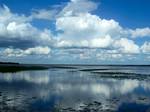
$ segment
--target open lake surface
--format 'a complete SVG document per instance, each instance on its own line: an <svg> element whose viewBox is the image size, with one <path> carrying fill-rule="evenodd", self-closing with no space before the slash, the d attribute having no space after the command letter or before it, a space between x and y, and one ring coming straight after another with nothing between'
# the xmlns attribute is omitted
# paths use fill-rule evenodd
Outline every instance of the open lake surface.
<svg viewBox="0 0 150 112"><path fill-rule="evenodd" d="M5 73L0 73L0 112L150 112L150 66L77 66L73 65L67 66L63 65L61 66L49 67L49 69L43 70L29 70L10 73L9 72Z"/></svg>

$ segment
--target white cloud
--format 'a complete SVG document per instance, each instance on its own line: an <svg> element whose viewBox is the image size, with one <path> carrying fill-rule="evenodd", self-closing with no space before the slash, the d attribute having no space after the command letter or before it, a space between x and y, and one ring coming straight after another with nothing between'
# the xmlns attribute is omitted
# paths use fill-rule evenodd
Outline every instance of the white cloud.
<svg viewBox="0 0 150 112"><path fill-rule="evenodd" d="M112 19L111 20L101 19L99 16L90 14L90 11L86 10L87 11L83 11L80 8L77 12L76 9L77 7L81 6L81 5L77 3L85 2L92 6L87 0L71 0L62 11L64 15L57 18L56 21L56 26L57 30L60 30L64 33L58 33L58 41L56 46L59 47L78 47L97 48L112 48L112 50L116 50L120 53L130 53L128 54L136 53L140 53L140 50L138 45L132 40L128 39L128 38L149 36L149 28L140 28L142 29L137 28L136 30L122 28L117 21L116 21ZM93 8L89 8L93 10L95 9ZM78 6L75 5L78 4Z"/></svg>
<svg viewBox="0 0 150 112"><path fill-rule="evenodd" d="M85 13L90 12L96 9L97 9L98 5L98 3L93 2L89 0L71 0L71 1L67 3L67 4L62 10L59 14L59 16L70 16L75 15L79 13Z"/></svg>
<svg viewBox="0 0 150 112"><path fill-rule="evenodd" d="M50 31L51 30L46 29L42 30L40 30L35 27L31 25L29 17L23 16L25 15L20 15L12 13L7 6L4 6L0 8L0 41L0 46L3 47L4 47L3 44L5 44L7 46L15 46L19 47L23 46L25 43L30 47L37 45L41 44L39 45L51 44L52 38L51 40L52 35ZM28 44L31 43L30 45ZM22 45L21 44L22 42ZM19 45L20 43L20 46Z"/></svg>
<svg viewBox="0 0 150 112"><path fill-rule="evenodd" d="M91 55L85 52L81 53L78 53L79 57L83 59L85 58L89 58L93 55L98 58L102 58L106 59L106 57L115 59L117 58L121 58L124 56L121 54L135 54L140 53L140 49L144 53L150 52L149 47L150 47L149 42L145 42L139 49L139 46L133 38L150 36L150 27L143 28L129 29L124 28L116 21L112 19L108 20L109 19L103 19L98 16L90 13L98 7L97 3L89 0L72 0L65 5L60 12L58 9L46 9L32 10L31 15L27 17L27 16L11 12L9 8L5 5L0 8L0 47L6 47L7 49L5 54L18 56L23 55L37 54L48 54L50 48L62 48L66 48L70 49L74 48L75 50L84 48L89 49L101 49L96 51ZM53 32L49 29L44 29L42 30L32 25L32 21L35 19L41 19L52 20L52 19L56 20L55 26L56 28L56 32ZM43 50L37 46L48 46L48 50ZM8 47L12 46L13 49L8 48ZM23 49L22 46L26 46ZM70 55L69 53L66 55Z"/></svg>
<svg viewBox="0 0 150 112"><path fill-rule="evenodd" d="M15 57L13 56L18 57L30 55L46 55L50 53L51 51L52 50L48 47L44 47L38 46L39 47L29 48L24 50L20 49L7 48L4 50L3 51L1 55L3 55L9 57Z"/></svg>
<svg viewBox="0 0 150 112"><path fill-rule="evenodd" d="M15 37L19 38L17 37L24 39L26 38L24 37L31 37L29 36L34 35L36 31L36 29L35 29L28 23L18 23L14 21L9 23L7 23L9 24L4 27L6 27L5 30L6 30L3 35L6 36L7 35L9 39L9 37L12 38L17 38ZM32 38L28 38L30 39Z"/></svg>
<svg viewBox="0 0 150 112"><path fill-rule="evenodd" d="M135 42L126 38L122 38L120 39L116 41L115 40L114 47L116 48L122 53L140 53L140 51L139 46L134 43Z"/></svg>
<svg viewBox="0 0 150 112"><path fill-rule="evenodd" d="M112 37L113 38L119 38L122 32L122 28L119 25L117 21L111 20L100 19L98 16L89 14L90 13L86 13L84 14L80 14L76 16L70 16L57 18L56 23L57 30L62 30L63 32L63 33L58 35L60 39L58 44L60 45L58 46L64 46L69 45L67 46L84 47L97 47L102 48L110 46L113 41Z"/></svg>
<svg viewBox="0 0 150 112"><path fill-rule="evenodd" d="M145 53L150 53L150 42L145 42L141 47L142 52Z"/></svg>
<svg viewBox="0 0 150 112"><path fill-rule="evenodd" d="M55 19L58 12L58 10L54 9L50 9L48 10L44 9L41 9L37 10L33 10L32 15L30 17L33 19L38 19L51 20Z"/></svg>
<svg viewBox="0 0 150 112"><path fill-rule="evenodd" d="M92 39L90 45L91 47L100 48L105 48L109 47L112 43L113 42L112 38L108 35L107 34L105 38L98 38Z"/></svg>
<svg viewBox="0 0 150 112"><path fill-rule="evenodd" d="M134 41L124 37L127 37L129 34L129 32L121 27L118 22L117 22L113 20L108 20L102 19L95 15L92 15L88 13L83 13L85 14L79 14L75 16L73 16L61 17L57 19L56 24L57 30L61 30L64 32L58 35L59 40L57 46L60 47L79 47L98 48L108 48L115 49L119 52L117 53L140 53L140 50L138 45L136 45Z"/></svg>
<svg viewBox="0 0 150 112"><path fill-rule="evenodd" d="M25 53L23 54L31 55L32 54L36 54L40 55L45 54L45 55L50 53L50 51L51 51L49 47L36 47L34 48L29 48L23 52Z"/></svg>
<svg viewBox="0 0 150 112"><path fill-rule="evenodd" d="M144 28L138 28L134 30L130 30L129 32L131 33L131 37L133 38L142 37L150 37L150 28L148 27Z"/></svg>
<svg viewBox="0 0 150 112"><path fill-rule="evenodd" d="M64 31L64 34L70 36L67 38L83 38L81 39L90 38L98 38L98 37L102 38L103 36L105 37L107 35L112 35L118 33L120 34L121 30L121 28L117 22L113 20L108 20L102 19L95 15L92 15L88 13L83 13L85 14L79 14L78 16L74 16L62 17L56 19L56 26L58 30L60 30ZM118 35L113 35L116 36Z"/></svg>
<svg viewBox="0 0 150 112"><path fill-rule="evenodd" d="M98 53L97 52L96 57L98 60L104 60L102 61L106 60L110 60L108 61L116 59L120 59L124 56L120 53L121 54L117 53L110 53L106 52L104 53L100 52L102 53Z"/></svg>
<svg viewBox="0 0 150 112"><path fill-rule="evenodd" d="M32 20L30 18L25 16L26 15L21 14L23 15L14 14L11 12L9 8L5 5L2 6L4 7L0 7L0 19L1 21L0 22L4 24L6 24L12 21L17 21L19 23L26 22Z"/></svg>
<svg viewBox="0 0 150 112"><path fill-rule="evenodd" d="M3 54L0 54L6 57L13 57L11 56L19 57L23 55L22 53L23 51L24 50L16 49L15 50L10 48L6 48L3 52L0 52Z"/></svg>

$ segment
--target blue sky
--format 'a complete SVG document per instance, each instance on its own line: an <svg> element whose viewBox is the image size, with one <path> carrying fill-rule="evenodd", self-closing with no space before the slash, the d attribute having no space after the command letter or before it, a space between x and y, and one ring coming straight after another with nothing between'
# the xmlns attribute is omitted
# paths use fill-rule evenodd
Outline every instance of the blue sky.
<svg viewBox="0 0 150 112"><path fill-rule="evenodd" d="M12 61L26 63L72 63L95 64L150 64L150 12L150 1L148 0L104 0L37 0L0 0L0 61Z"/></svg>

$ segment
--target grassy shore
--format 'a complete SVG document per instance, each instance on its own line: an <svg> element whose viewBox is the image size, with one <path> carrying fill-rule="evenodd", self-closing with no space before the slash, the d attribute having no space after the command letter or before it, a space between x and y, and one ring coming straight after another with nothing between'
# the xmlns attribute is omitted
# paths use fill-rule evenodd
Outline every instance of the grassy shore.
<svg viewBox="0 0 150 112"><path fill-rule="evenodd" d="M15 64L0 64L0 72L2 73L15 72L23 71L28 70L40 70L49 69L47 67L34 65L29 65Z"/></svg>

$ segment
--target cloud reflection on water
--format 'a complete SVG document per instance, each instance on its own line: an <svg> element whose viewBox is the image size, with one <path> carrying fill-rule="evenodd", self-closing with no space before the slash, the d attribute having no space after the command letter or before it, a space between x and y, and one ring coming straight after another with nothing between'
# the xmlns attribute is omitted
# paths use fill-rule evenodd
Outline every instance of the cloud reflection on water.
<svg viewBox="0 0 150 112"><path fill-rule="evenodd" d="M107 100L112 98L115 97L119 97L117 98L121 101L117 103L125 102L128 100L135 100L134 96L137 97L137 95L143 95L142 91L140 94L141 89L144 92L150 92L150 88L149 83L148 81L143 81L128 79L121 80L108 78L109 79L97 78L96 76L94 77L86 73L82 72L69 72L66 70L55 71L53 70L48 70L44 71L27 71L14 73L0 74L0 91L6 91L5 95L13 98L17 98L19 94L21 98L15 99L14 100L14 102L18 101L18 105L17 103L15 104L20 106L21 102L27 101L34 96L39 100L44 102L48 102L53 99L54 100L53 105L57 105L58 104L63 106L64 107L68 107L66 106L78 108L82 103L85 103L93 101L99 101L103 103L103 105L105 105L110 106L112 102L108 102ZM30 100L31 105L32 104L36 102L36 100ZM116 108L120 104L116 104ZM128 98L132 97L132 99Z"/></svg>

